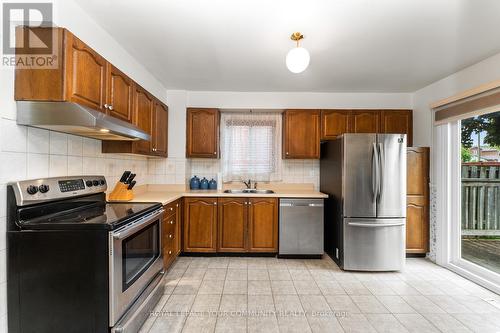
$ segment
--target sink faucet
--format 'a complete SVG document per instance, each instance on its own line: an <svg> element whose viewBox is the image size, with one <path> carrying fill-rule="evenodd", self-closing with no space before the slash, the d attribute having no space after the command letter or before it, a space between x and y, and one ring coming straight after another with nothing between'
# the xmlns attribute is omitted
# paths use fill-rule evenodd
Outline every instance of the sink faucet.
<svg viewBox="0 0 500 333"><path fill-rule="evenodd" d="M252 181L250 178L247 182L243 181L243 182L245 185L247 189L252 189ZM253 188L256 189L257 189L257 182L254 181L253 184L254 185Z"/></svg>

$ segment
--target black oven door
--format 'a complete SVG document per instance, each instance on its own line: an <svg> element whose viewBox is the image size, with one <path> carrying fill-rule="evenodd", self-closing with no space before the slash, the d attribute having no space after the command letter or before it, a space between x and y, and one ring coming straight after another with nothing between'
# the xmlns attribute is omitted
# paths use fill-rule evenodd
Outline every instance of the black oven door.
<svg viewBox="0 0 500 333"><path fill-rule="evenodd" d="M110 243L112 247L110 254L110 326L115 324L156 275L163 269L161 238L161 227L163 215L163 210L159 210L151 214L143 217L140 220L132 222L121 228L110 233Z"/></svg>

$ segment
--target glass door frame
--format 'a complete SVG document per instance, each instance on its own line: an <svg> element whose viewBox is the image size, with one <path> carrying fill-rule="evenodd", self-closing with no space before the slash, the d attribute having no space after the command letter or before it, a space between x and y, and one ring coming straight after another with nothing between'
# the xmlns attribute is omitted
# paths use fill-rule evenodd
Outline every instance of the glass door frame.
<svg viewBox="0 0 500 333"><path fill-rule="evenodd" d="M436 190L436 263L447 268L488 289L500 294L500 274L496 273L481 266L461 258L461 152L461 122L458 120L434 127L434 150L433 155L434 159L433 168Z"/></svg>

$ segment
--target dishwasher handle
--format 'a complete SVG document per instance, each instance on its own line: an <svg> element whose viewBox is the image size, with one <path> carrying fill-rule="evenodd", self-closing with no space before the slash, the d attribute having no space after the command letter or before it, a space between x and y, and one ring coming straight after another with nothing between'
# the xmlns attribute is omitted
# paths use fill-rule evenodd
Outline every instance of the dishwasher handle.
<svg viewBox="0 0 500 333"><path fill-rule="evenodd" d="M322 207L325 205L318 203L280 203L280 207Z"/></svg>

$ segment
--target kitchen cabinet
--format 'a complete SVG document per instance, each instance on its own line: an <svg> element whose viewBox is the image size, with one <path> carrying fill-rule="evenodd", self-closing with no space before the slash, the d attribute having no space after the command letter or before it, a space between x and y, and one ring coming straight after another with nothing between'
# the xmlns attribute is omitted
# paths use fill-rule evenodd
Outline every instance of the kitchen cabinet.
<svg viewBox="0 0 500 333"><path fill-rule="evenodd" d="M184 198L184 205L183 238L183 252L216 252L217 248L217 198Z"/></svg>
<svg viewBox="0 0 500 333"><path fill-rule="evenodd" d="M219 125L220 117L218 109L200 108L187 108L186 139L186 158L219 158Z"/></svg>
<svg viewBox="0 0 500 333"><path fill-rule="evenodd" d="M108 76L107 99L106 104L108 105L109 115L130 123L133 123L133 106L134 83L131 79L112 64L108 63L108 71L107 69Z"/></svg>
<svg viewBox="0 0 500 333"><path fill-rule="evenodd" d="M180 215L181 209L180 204L180 200L171 203L164 206L165 211L163 220L162 225L162 242L163 252L164 268L167 269L173 262L179 254L181 249L180 245L181 231L180 225L181 221Z"/></svg>
<svg viewBox="0 0 500 333"><path fill-rule="evenodd" d="M103 153L124 153L146 155L154 157L168 157L168 107L152 96L145 90L136 84L134 87L134 107L133 112L135 116L133 124L151 135L151 141L142 140L134 141L102 141L102 149Z"/></svg>
<svg viewBox="0 0 500 333"><path fill-rule="evenodd" d="M350 117L350 128L349 133L380 133L380 112L375 110L353 110L350 114L349 119Z"/></svg>
<svg viewBox="0 0 500 333"><path fill-rule="evenodd" d="M217 252L246 252L247 224L247 198L218 198L218 229Z"/></svg>
<svg viewBox="0 0 500 333"><path fill-rule="evenodd" d="M248 252L278 252L278 200L275 198L249 198L248 231Z"/></svg>
<svg viewBox="0 0 500 333"><path fill-rule="evenodd" d="M157 156L161 156L166 157L168 156L168 107L155 99L154 103L153 118L152 153Z"/></svg>
<svg viewBox="0 0 500 333"><path fill-rule="evenodd" d="M321 139L326 140L335 139L339 135L349 132L349 126L350 122L349 120L350 114L349 110L321 110Z"/></svg>
<svg viewBox="0 0 500 333"><path fill-rule="evenodd" d="M407 146L412 146L412 110L381 110L380 120L381 126L380 133L402 133L407 134Z"/></svg>
<svg viewBox="0 0 500 333"><path fill-rule="evenodd" d="M168 107L162 103L116 67L66 29L58 28L41 27L36 29L38 33L55 35L56 53L59 62L57 68L38 69L40 68L29 69L15 68L15 99L30 101L51 101L72 102L104 113L115 118L134 124L148 133L152 136L151 141L103 141L102 148L102 153L127 153L166 157L168 152ZM24 27L17 27L16 36L24 34Z"/></svg>
<svg viewBox="0 0 500 333"><path fill-rule="evenodd" d="M419 254L425 255L429 250L429 147L409 147L407 150L407 213L406 236L406 253Z"/></svg>
<svg viewBox="0 0 500 333"><path fill-rule="evenodd" d="M290 159L319 159L320 155L320 110L285 110L283 117L283 158Z"/></svg>

